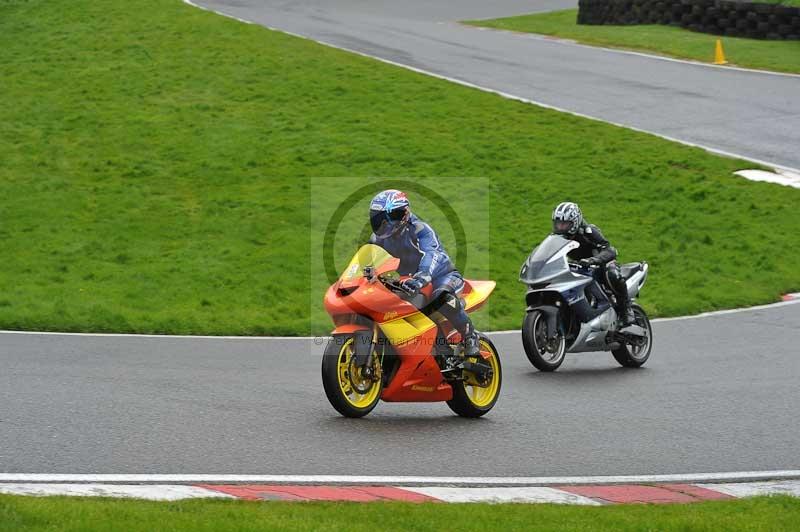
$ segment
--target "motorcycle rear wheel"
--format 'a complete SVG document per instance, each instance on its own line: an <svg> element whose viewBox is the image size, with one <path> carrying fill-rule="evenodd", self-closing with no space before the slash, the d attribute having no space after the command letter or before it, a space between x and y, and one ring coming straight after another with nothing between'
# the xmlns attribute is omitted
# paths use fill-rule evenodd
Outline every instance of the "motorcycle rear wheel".
<svg viewBox="0 0 800 532"><path fill-rule="evenodd" d="M360 418L370 413L380 401L382 389L381 366L377 355L373 355L373 370L376 376L375 380L369 379L363 375L363 370L352 364L354 349L354 339L351 335L333 338L326 348L322 363L322 376L323 386L327 397L332 406L342 415L349 418Z"/></svg>
<svg viewBox="0 0 800 532"><path fill-rule="evenodd" d="M488 356L482 359L492 367L492 376L487 385L480 386L474 377L465 372L465 380L453 383L453 398L446 402L453 412L462 417L473 418L481 417L490 411L496 403L500 392L502 381L502 369L498 352L493 343L486 336L480 335L480 349L481 353Z"/></svg>
<svg viewBox="0 0 800 532"><path fill-rule="evenodd" d="M649 318L642 307L637 304L633 304L632 308L635 318L635 323L647 331L646 337L647 343L643 346L639 346L635 347L631 345L625 344L618 348L613 350L612 353L617 362L624 367L635 368L641 367L648 359L652 350L653 336L652 329Z"/></svg>
<svg viewBox="0 0 800 532"><path fill-rule="evenodd" d="M545 314L538 310L534 310L527 313L524 319L522 327L522 342L527 357L534 367L543 372L552 372L559 368L565 359L566 351L566 340L562 336L558 339L557 344L552 346L546 345L547 333L546 318Z"/></svg>

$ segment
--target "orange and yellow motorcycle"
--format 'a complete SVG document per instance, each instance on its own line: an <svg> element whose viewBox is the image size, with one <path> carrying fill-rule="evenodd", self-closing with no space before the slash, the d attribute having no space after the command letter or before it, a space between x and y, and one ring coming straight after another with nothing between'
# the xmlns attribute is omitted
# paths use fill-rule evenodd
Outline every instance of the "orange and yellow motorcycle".
<svg viewBox="0 0 800 532"><path fill-rule="evenodd" d="M322 380L327 397L334 408L345 417L362 417L372 411L381 399L388 402L446 402L456 414L466 417L479 417L490 411L498 399L502 378L500 357L493 343L482 334L480 338L480 357L464 358L460 335L440 313L433 311L424 313L420 311L431 294L430 284L418 294L409 294L402 285L403 278L398 274L399 260L377 245L367 244L358 251L343 274L327 291L323 304L336 325L326 349L322 364ZM495 287L495 281L467 281L461 296L467 312L474 312L485 303Z"/></svg>

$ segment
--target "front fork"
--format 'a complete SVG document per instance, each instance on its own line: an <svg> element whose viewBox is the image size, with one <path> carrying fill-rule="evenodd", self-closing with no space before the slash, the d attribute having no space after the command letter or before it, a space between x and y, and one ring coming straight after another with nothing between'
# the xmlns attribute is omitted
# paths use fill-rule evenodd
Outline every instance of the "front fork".
<svg viewBox="0 0 800 532"><path fill-rule="evenodd" d="M558 333L564 334L564 332L559 325L558 320L559 308L552 305L543 305L535 308L538 310L544 314L547 333L547 339L550 340L557 337Z"/></svg>
<svg viewBox="0 0 800 532"><path fill-rule="evenodd" d="M372 330L362 329L354 332L354 361L356 366L362 368L366 376L372 377L374 372L373 370L374 354L378 328L377 324L373 324Z"/></svg>

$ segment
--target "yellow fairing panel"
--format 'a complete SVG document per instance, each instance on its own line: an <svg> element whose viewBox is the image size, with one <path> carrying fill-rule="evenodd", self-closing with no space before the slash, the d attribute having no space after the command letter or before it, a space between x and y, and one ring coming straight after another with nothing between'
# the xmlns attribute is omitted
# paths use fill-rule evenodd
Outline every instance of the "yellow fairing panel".
<svg viewBox="0 0 800 532"><path fill-rule="evenodd" d="M381 247L373 244L366 244L359 249L341 276L340 281L352 281L359 278L363 273L364 266L371 266L377 269L393 256Z"/></svg>
<svg viewBox="0 0 800 532"><path fill-rule="evenodd" d="M378 324L392 345L402 345L417 337L436 326L432 320L420 312L416 312L407 316Z"/></svg>
<svg viewBox="0 0 800 532"><path fill-rule="evenodd" d="M464 299L466 310L469 310L481 304L486 301L496 286L496 282L492 281L469 281L472 290L464 296Z"/></svg>
<svg viewBox="0 0 800 532"><path fill-rule="evenodd" d="M430 318L420 312L416 312L407 316L387 321L379 324L384 333L392 345L401 345L437 326ZM468 311L483 304L491 294L497 284L493 281L469 281L472 290L464 296L465 307Z"/></svg>

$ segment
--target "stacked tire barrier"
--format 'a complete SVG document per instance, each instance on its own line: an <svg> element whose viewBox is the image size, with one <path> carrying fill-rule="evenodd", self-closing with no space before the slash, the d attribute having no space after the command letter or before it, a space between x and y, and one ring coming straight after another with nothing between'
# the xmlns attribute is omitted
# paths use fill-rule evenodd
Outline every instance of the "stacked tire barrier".
<svg viewBox="0 0 800 532"><path fill-rule="evenodd" d="M646 24L660 24L678 26L695 31L720 35L775 40L800 40L800 7L792 7L774 4L755 3L726 0L579 0L578 24L601 25L608 24L623 25Z"/></svg>

